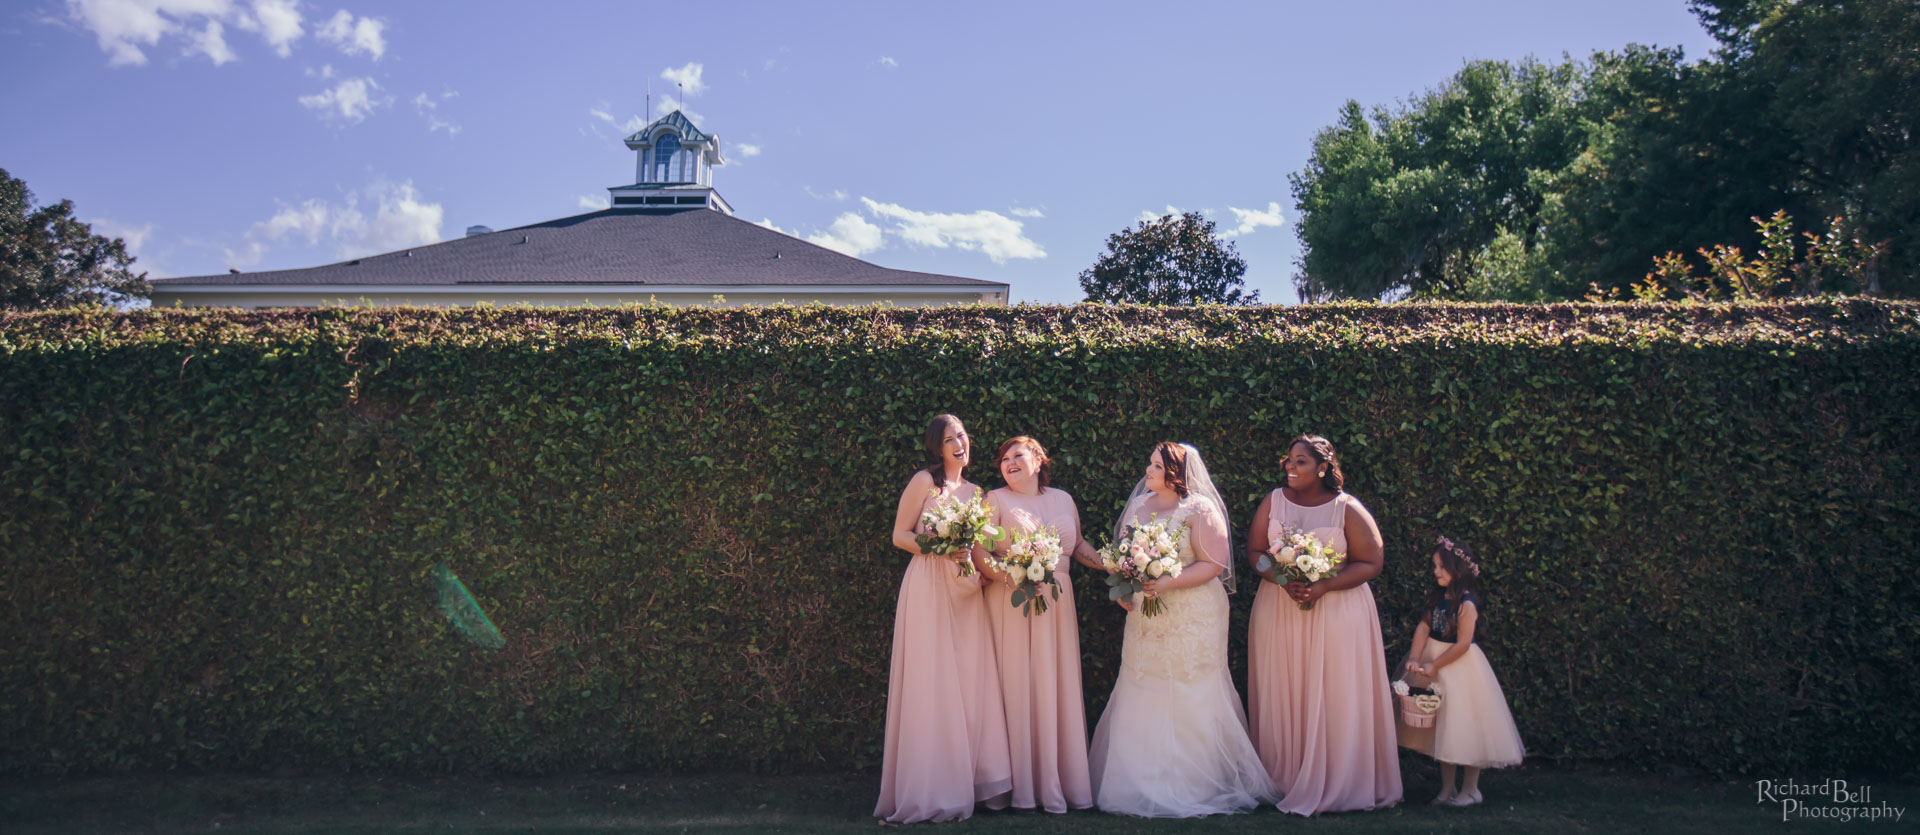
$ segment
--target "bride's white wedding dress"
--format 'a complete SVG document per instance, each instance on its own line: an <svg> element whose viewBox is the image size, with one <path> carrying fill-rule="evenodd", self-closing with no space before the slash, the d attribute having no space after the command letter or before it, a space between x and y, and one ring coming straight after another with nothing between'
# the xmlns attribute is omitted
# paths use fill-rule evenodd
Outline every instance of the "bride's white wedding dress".
<svg viewBox="0 0 1920 835"><path fill-rule="evenodd" d="M1096 806L1103 811L1146 817L1190 817L1248 811L1278 797L1248 735L1246 715L1227 666L1229 607L1227 591L1217 578L1195 587L1160 593L1165 609L1156 617L1146 617L1138 605L1127 615L1120 674L1092 739L1089 761ZM1227 521L1210 499L1196 493L1183 500L1166 519L1171 524L1190 523L1196 539L1204 528L1225 532ZM1200 547L1209 554L1226 554L1228 545L1224 534ZM1213 524L1198 524L1195 514L1220 514ZM1197 559L1190 544L1180 556L1189 566ZM1133 513L1137 522L1147 522L1148 512Z"/></svg>

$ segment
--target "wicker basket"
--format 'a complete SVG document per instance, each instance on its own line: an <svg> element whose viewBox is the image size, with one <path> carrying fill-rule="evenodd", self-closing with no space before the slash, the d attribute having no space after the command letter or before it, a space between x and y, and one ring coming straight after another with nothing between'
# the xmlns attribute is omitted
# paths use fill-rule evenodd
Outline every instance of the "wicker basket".
<svg viewBox="0 0 1920 835"><path fill-rule="evenodd" d="M1403 723L1409 727L1424 728L1432 727L1438 710L1443 702L1443 697L1437 692L1431 693L1411 693L1407 695L1397 695L1400 704Z"/></svg>

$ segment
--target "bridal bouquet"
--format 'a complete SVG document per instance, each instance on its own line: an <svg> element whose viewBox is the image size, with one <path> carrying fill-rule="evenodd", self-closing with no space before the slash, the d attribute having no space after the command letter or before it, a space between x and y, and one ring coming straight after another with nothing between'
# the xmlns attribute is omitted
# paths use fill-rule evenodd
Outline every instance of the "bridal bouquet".
<svg viewBox="0 0 1920 835"><path fill-rule="evenodd" d="M1054 526L1045 526L1029 534L1015 534L1004 557L989 556L989 561L995 570L1010 575L1017 584L1011 598L1012 605L1023 609L1027 617L1046 613L1049 599L1042 592L1041 585L1051 586L1051 598L1057 600L1060 593L1059 586L1053 575L1062 553L1062 542Z"/></svg>
<svg viewBox="0 0 1920 835"><path fill-rule="evenodd" d="M925 554L950 557L970 551L975 545L991 546L1005 540L1006 532L991 524L993 509L979 492L963 503L934 489L933 494L939 497L932 508L924 512L921 519L921 528L927 532L916 535L915 542ZM971 576L975 571L969 560L959 558L960 576Z"/></svg>
<svg viewBox="0 0 1920 835"><path fill-rule="evenodd" d="M1288 527L1268 553L1262 554L1256 567L1263 575L1278 566L1285 580L1310 583L1336 575L1347 556L1338 552L1315 536L1296 527ZM1299 610L1311 610L1312 603L1300 603Z"/></svg>
<svg viewBox="0 0 1920 835"><path fill-rule="evenodd" d="M1179 555L1190 533L1185 525L1171 530L1154 515L1147 524L1130 524L1122 537L1099 551L1108 574L1109 598L1116 601L1143 591L1146 580L1179 576L1184 567ZM1164 604L1158 599L1147 599L1141 612L1148 617L1156 616L1164 610Z"/></svg>

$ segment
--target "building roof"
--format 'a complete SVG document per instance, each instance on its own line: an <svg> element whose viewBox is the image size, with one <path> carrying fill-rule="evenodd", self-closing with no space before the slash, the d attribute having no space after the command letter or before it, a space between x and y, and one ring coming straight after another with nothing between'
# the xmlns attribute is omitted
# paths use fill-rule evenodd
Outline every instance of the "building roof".
<svg viewBox="0 0 1920 835"><path fill-rule="evenodd" d="M312 268L155 279L154 285L392 285L447 286L502 284L523 285L541 284L702 285L955 286L1006 287L1000 282L884 268L726 214L702 207L679 210L611 209Z"/></svg>
<svg viewBox="0 0 1920 835"><path fill-rule="evenodd" d="M643 143L650 142L649 135L658 127L663 125L673 128L683 143L711 141L713 137L697 128L681 111L676 110L646 126L626 139L626 143Z"/></svg>

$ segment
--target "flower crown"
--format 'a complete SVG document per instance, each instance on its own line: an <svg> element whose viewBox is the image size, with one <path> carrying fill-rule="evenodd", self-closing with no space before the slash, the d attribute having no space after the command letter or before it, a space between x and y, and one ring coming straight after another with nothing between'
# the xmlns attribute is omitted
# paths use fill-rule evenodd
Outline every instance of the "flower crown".
<svg viewBox="0 0 1920 835"><path fill-rule="evenodd" d="M1480 574L1480 567L1466 551L1463 547L1456 546L1454 542L1445 536L1440 536L1437 541L1440 547L1452 554L1465 563L1471 574L1477 578Z"/></svg>

